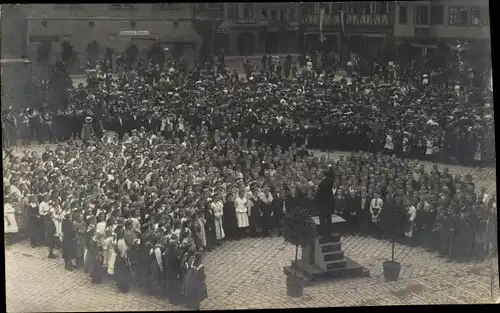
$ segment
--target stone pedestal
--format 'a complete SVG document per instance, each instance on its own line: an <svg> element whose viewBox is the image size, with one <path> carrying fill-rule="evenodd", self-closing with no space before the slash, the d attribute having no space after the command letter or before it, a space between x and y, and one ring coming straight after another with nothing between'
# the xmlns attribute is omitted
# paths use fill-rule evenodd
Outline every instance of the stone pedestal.
<svg viewBox="0 0 500 313"><path fill-rule="evenodd" d="M328 280L344 278L367 277L371 276L369 270L347 257L342 249L341 235L335 232L327 237L320 236L316 238L314 242L309 245L302 248L302 258L296 262L292 260L292 265L284 268L286 275L296 275L301 277L304 281L308 282L320 280ZM338 216L332 215L332 222L334 231L339 231L339 228L344 224L345 220ZM315 218L316 225L319 225L319 219Z"/></svg>

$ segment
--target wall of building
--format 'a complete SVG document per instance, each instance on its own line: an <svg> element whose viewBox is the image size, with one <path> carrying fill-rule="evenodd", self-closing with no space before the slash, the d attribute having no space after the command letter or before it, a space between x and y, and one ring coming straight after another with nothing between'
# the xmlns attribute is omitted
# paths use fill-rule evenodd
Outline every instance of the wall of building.
<svg viewBox="0 0 500 313"><path fill-rule="evenodd" d="M278 33L279 29L282 25L293 25L298 26L300 19L299 3L282 2L274 3L224 3L223 8L222 23L218 29L219 37L222 32L228 39L226 54L239 55L241 50L239 47L241 35L255 42L249 44L254 47L253 54L262 54L269 50L269 39L266 35L266 31L273 36ZM293 52L296 48L297 36L290 36L289 31L286 36L280 37L279 46L288 52ZM278 53L278 49L272 49L274 53ZM202 8L208 8L205 4ZM251 37L248 33L252 33Z"/></svg>
<svg viewBox="0 0 500 313"><path fill-rule="evenodd" d="M422 35L427 39L445 39L451 40L463 39L489 41L490 37L489 14L489 0L438 0L436 1L422 1L400 2L395 11L395 25L394 34L396 38L411 38L419 37L419 32L425 33L428 28L428 35ZM465 25L453 25L452 15L452 11L457 12L461 9L467 12L467 20ZM427 24L417 24L417 11L419 6L428 6ZM433 10L433 6L442 6L442 17L436 21L430 16L434 14L437 16L437 10ZM401 12L406 7L406 22L402 21ZM474 23L473 18L478 11L479 17L478 24Z"/></svg>
<svg viewBox="0 0 500 313"><path fill-rule="evenodd" d="M83 4L75 6L67 5L63 8L53 4L33 4L23 6L28 16L28 41L27 48L29 59L36 61L37 48L40 41L47 40L52 41L52 62L60 56L62 42L67 41L71 43L80 62L85 63L87 45L94 40L98 42L101 54L105 52L105 47L113 48L116 52L122 52L132 42L138 46L140 52L145 52L154 41L167 42L192 42L197 49L201 46L202 39L193 27L191 18L192 6L188 4L181 4L169 9L163 9L156 4L137 4L132 8L114 8L107 4ZM121 36L120 31L148 31L150 36ZM195 51L186 51L185 59L194 59Z"/></svg>

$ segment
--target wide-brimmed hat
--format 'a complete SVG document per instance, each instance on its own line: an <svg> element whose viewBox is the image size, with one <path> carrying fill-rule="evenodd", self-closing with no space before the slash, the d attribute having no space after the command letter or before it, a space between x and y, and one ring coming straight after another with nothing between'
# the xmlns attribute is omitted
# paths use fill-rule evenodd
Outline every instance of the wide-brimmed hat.
<svg viewBox="0 0 500 313"><path fill-rule="evenodd" d="M92 120L92 117L88 116L85 118L85 122L92 122L93 118Z"/></svg>

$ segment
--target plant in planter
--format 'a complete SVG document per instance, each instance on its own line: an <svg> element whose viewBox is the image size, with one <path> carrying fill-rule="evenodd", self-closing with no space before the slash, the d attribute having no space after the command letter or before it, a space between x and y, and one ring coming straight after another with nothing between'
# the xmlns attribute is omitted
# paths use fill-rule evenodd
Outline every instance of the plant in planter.
<svg viewBox="0 0 500 313"><path fill-rule="evenodd" d="M401 268L401 264L395 260L395 242L399 239L404 236L409 223L408 215L406 211L406 207L400 206L396 206L391 211L386 211L381 220L381 226L386 238L388 238L391 244L391 261L383 261L383 268L384 278L388 281L397 281L398 279Z"/></svg>
<svg viewBox="0 0 500 313"><path fill-rule="evenodd" d="M297 276L297 269L298 253L299 247L304 247L314 242L316 235L316 226L310 212L305 207L299 206L301 207L290 208L285 214L283 221L283 236L285 241L295 246L295 260L292 266L295 270L294 276L287 276L287 292L290 297L300 297L303 292L303 282L301 278Z"/></svg>

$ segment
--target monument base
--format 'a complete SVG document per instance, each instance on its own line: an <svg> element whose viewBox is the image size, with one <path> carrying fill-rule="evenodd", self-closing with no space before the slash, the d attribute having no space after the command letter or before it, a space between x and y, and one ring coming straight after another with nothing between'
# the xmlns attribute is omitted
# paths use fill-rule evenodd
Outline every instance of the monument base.
<svg viewBox="0 0 500 313"><path fill-rule="evenodd" d="M341 236L337 232L327 237L318 237L313 244L307 246L302 249L302 258L296 262L293 260L291 266L284 267L285 274L302 278L306 283L311 282L339 279L363 277L370 277L370 270L364 267L353 260L345 256L341 246Z"/></svg>

